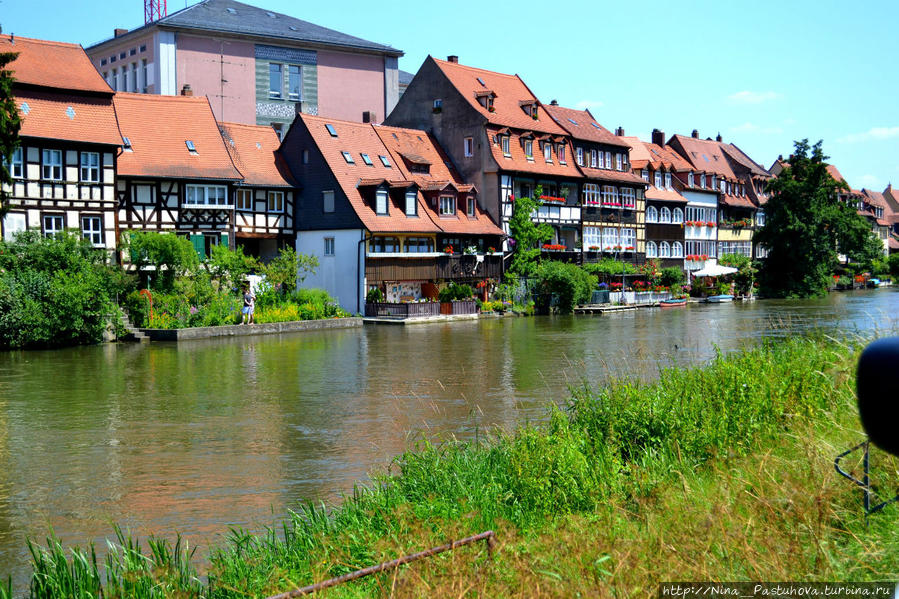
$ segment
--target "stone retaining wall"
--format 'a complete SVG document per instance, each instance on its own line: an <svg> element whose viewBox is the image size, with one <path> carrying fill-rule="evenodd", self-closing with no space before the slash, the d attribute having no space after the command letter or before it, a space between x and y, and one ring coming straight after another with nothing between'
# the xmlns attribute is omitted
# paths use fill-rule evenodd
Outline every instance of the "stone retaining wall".
<svg viewBox="0 0 899 599"><path fill-rule="evenodd" d="M199 339L218 337L245 336L287 333L317 330L362 327L362 317L283 322L245 325L233 325L209 327L200 327L177 329L139 329L153 341L175 341Z"/></svg>

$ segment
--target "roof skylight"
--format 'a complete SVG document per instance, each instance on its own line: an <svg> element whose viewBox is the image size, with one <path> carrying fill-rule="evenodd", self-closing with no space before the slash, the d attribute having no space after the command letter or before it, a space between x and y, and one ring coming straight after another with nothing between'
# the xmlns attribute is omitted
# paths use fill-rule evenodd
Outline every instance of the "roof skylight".
<svg viewBox="0 0 899 599"><path fill-rule="evenodd" d="M477 77L477 81L483 86L486 87L486 85L484 81L481 77Z"/></svg>
<svg viewBox="0 0 899 599"><path fill-rule="evenodd" d="M226 11L232 14L236 14L236 10L234 8L228 7L227 6Z"/></svg>
<svg viewBox="0 0 899 599"><path fill-rule="evenodd" d="M332 124L325 124L326 128L329 133L332 137L338 137L336 130Z"/></svg>
<svg viewBox="0 0 899 599"><path fill-rule="evenodd" d="M379 158L384 166L388 168L392 167L391 166L389 159L385 156L383 155L379 155Z"/></svg>
<svg viewBox="0 0 899 599"><path fill-rule="evenodd" d="M350 152L345 151L341 151L342 155L347 163L350 164L355 164L354 160Z"/></svg>
<svg viewBox="0 0 899 599"><path fill-rule="evenodd" d="M566 119L571 123L575 125L576 126L578 125L577 121L571 118Z"/></svg>
<svg viewBox="0 0 899 599"><path fill-rule="evenodd" d="M597 123L593 122L591 122L591 124L594 128L599 129L600 129L600 127Z"/></svg>
<svg viewBox="0 0 899 599"><path fill-rule="evenodd" d="M194 154L198 153L197 152L194 142L191 140L185 140L185 142L186 146L190 153Z"/></svg>
<svg viewBox="0 0 899 599"><path fill-rule="evenodd" d="M133 151L132 144L129 138L130 137L123 136L123 146L125 151Z"/></svg>
<svg viewBox="0 0 899 599"><path fill-rule="evenodd" d="M361 157L362 157L364 163L369 166L373 166L372 160L371 159L369 155L365 153L361 153Z"/></svg>

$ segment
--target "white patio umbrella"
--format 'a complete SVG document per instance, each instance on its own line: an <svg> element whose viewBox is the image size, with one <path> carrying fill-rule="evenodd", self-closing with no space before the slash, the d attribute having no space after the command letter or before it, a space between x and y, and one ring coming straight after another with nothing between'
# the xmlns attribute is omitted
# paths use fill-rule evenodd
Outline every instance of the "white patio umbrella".
<svg viewBox="0 0 899 599"><path fill-rule="evenodd" d="M736 268L724 266L717 264L714 264L699 270L691 272L696 277L721 276L735 273L739 270Z"/></svg>

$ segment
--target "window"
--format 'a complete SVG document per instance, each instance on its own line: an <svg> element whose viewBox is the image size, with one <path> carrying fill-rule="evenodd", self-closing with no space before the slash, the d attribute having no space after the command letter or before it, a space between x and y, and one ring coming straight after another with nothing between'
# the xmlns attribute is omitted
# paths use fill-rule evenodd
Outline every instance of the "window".
<svg viewBox="0 0 899 599"><path fill-rule="evenodd" d="M603 245L603 250L613 250L618 244L618 233L617 229L611 228L604 228L602 233Z"/></svg>
<svg viewBox="0 0 899 599"><path fill-rule="evenodd" d="M59 150L51 150L45 149L42 153L42 179L47 180L62 180L62 152Z"/></svg>
<svg viewBox="0 0 899 599"><path fill-rule="evenodd" d="M756 217L756 225L760 227L765 225L765 213L761 210L757 212Z"/></svg>
<svg viewBox="0 0 899 599"><path fill-rule="evenodd" d="M236 210L252 211L254 207L253 196L253 191L248 189L240 189L236 191Z"/></svg>
<svg viewBox="0 0 899 599"><path fill-rule="evenodd" d="M746 241L744 242L719 242L719 255L730 254L736 254L751 257L751 242Z"/></svg>
<svg viewBox="0 0 899 599"><path fill-rule="evenodd" d="M375 196L375 208L376 214L380 215L384 215L388 214L388 191L385 189L377 189Z"/></svg>
<svg viewBox="0 0 899 599"><path fill-rule="evenodd" d="M645 253L647 258L653 258L657 257L658 253L657 246L654 241L646 241L646 249Z"/></svg>
<svg viewBox="0 0 899 599"><path fill-rule="evenodd" d="M611 152L607 151L603 154L605 154L605 168L611 169L612 167L612 163Z"/></svg>
<svg viewBox="0 0 899 599"><path fill-rule="evenodd" d="M592 205L596 205L600 204L600 192L599 185L590 183L586 183L583 185L584 199L583 198L584 204Z"/></svg>
<svg viewBox="0 0 899 599"><path fill-rule="evenodd" d="M141 80L141 93L147 93L148 79L148 68L146 59L141 59L141 71L142 75Z"/></svg>
<svg viewBox="0 0 899 599"><path fill-rule="evenodd" d="M659 223L671 223L671 210L667 207L661 207L659 215Z"/></svg>
<svg viewBox="0 0 899 599"><path fill-rule="evenodd" d="M464 140L464 157L473 157L473 137L465 137Z"/></svg>
<svg viewBox="0 0 899 599"><path fill-rule="evenodd" d="M620 244L623 248L623 249L632 251L635 249L636 241L636 233L634 229L630 228L625 228L620 230Z"/></svg>
<svg viewBox="0 0 899 599"><path fill-rule="evenodd" d="M619 171L623 170L623 154L619 153L616 153L616 167Z"/></svg>
<svg viewBox="0 0 899 599"><path fill-rule="evenodd" d="M433 109L434 111L438 111L442 110L442 99L435 99L433 102Z"/></svg>
<svg viewBox="0 0 899 599"><path fill-rule="evenodd" d="M620 195L622 207L631 209L635 208L635 194L633 189L629 188L620 188Z"/></svg>
<svg viewBox="0 0 899 599"><path fill-rule="evenodd" d="M683 245L680 241L676 241L672 243L671 250L671 257L676 258L682 258L684 254L683 253Z"/></svg>
<svg viewBox="0 0 899 599"><path fill-rule="evenodd" d="M335 204L334 200L335 198L333 190L322 191L322 211L325 213L333 213L335 210Z"/></svg>
<svg viewBox="0 0 899 599"><path fill-rule="evenodd" d="M524 141L524 151L526 158L533 159L533 141L529 139Z"/></svg>
<svg viewBox="0 0 899 599"><path fill-rule="evenodd" d="M341 152L341 153L343 157L348 164L355 164L354 160L350 152L344 151Z"/></svg>
<svg viewBox="0 0 899 599"><path fill-rule="evenodd" d="M502 149L504 156L510 156L510 136L506 135L500 136L501 144Z"/></svg>
<svg viewBox="0 0 899 599"><path fill-rule="evenodd" d="M581 147L577 147L576 150L576 160L578 165L583 166L584 166L584 155L583 148Z"/></svg>
<svg viewBox="0 0 899 599"><path fill-rule="evenodd" d="M362 157L364 163L369 166L373 166L373 163L369 155L365 153L361 153L361 157Z"/></svg>
<svg viewBox="0 0 899 599"><path fill-rule="evenodd" d="M186 185L186 205L207 206L227 206L227 188L224 186L202 185Z"/></svg>
<svg viewBox="0 0 899 599"><path fill-rule="evenodd" d="M102 218L99 216L83 216L81 219L83 238L90 242L94 247L103 246L103 235Z"/></svg>
<svg viewBox="0 0 899 599"><path fill-rule="evenodd" d="M672 188L672 180L671 173L666 172L665 175L665 186L668 190Z"/></svg>
<svg viewBox="0 0 899 599"><path fill-rule="evenodd" d="M135 92L139 91L138 72L138 68L137 63L132 63L131 68L131 91Z"/></svg>
<svg viewBox="0 0 899 599"><path fill-rule="evenodd" d="M672 223L679 224L684 222L684 214L681 208L675 208L672 212Z"/></svg>
<svg viewBox="0 0 899 599"><path fill-rule="evenodd" d="M662 174L659 170L654 173L654 184L656 188L661 188L662 186Z"/></svg>
<svg viewBox="0 0 899 599"><path fill-rule="evenodd" d="M620 205L618 197L618 191L616 187L612 186L602 186L602 204L608 206L616 206Z"/></svg>
<svg viewBox="0 0 899 599"><path fill-rule="evenodd" d="M692 188L693 187L695 186L694 172L690 172L689 174L688 172L688 186Z"/></svg>
<svg viewBox="0 0 899 599"><path fill-rule="evenodd" d="M559 144L557 147L557 155L560 163L565 165L566 161L566 146L563 144Z"/></svg>
<svg viewBox="0 0 899 599"><path fill-rule="evenodd" d="M643 180L647 183L651 182L650 181L649 175L649 171L646 169L641 169L641 176Z"/></svg>
<svg viewBox="0 0 899 599"><path fill-rule="evenodd" d="M338 135L335 128L332 124L327 124L325 125L326 129L332 137L338 137Z"/></svg>
<svg viewBox="0 0 899 599"><path fill-rule="evenodd" d="M707 188L706 187L706 177L703 173L703 175L700 175L700 187L703 189Z"/></svg>
<svg viewBox="0 0 899 599"><path fill-rule="evenodd" d="M654 223L658 222L658 209L654 206L647 206L645 216L645 221L648 223Z"/></svg>
<svg viewBox="0 0 899 599"><path fill-rule="evenodd" d="M335 256L335 237L324 237L324 256Z"/></svg>
<svg viewBox="0 0 899 599"><path fill-rule="evenodd" d="M81 162L80 171L80 181L88 183L100 183L100 157L99 153L93 152L82 152L80 162Z"/></svg>
<svg viewBox="0 0 899 599"><path fill-rule="evenodd" d="M659 257L664 258L672 257L671 256L670 244L666 241L662 241L659 245Z"/></svg>
<svg viewBox="0 0 899 599"><path fill-rule="evenodd" d="M454 215L456 210L455 201L456 203L455 196L440 196L439 201L439 215Z"/></svg>
<svg viewBox="0 0 899 599"><path fill-rule="evenodd" d="M269 63L269 77L270 81L269 98L281 98L282 94L282 65L278 63Z"/></svg>
<svg viewBox="0 0 899 599"><path fill-rule="evenodd" d="M433 239L428 237L410 237L405 239L403 246L403 251L406 253L425 253L434 252Z"/></svg>
<svg viewBox="0 0 899 599"><path fill-rule="evenodd" d="M42 220L43 226L43 233L45 237L49 237L63 231L63 215L44 215Z"/></svg>
<svg viewBox="0 0 899 599"><path fill-rule="evenodd" d="M585 226L583 229L583 234L582 245L585 250L592 251L601 246L600 228L596 227ZM595 249L590 250L591 247Z"/></svg>
<svg viewBox="0 0 899 599"><path fill-rule="evenodd" d="M13 178L24 178L24 173L23 148L19 147L13 151L10 173Z"/></svg>
<svg viewBox="0 0 899 599"><path fill-rule="evenodd" d="M400 250L399 238L393 237L373 236L369 242L369 253L398 253Z"/></svg>
<svg viewBox="0 0 899 599"><path fill-rule="evenodd" d="M411 189L406 191L405 198L405 214L408 216L417 216L417 190Z"/></svg>
<svg viewBox="0 0 899 599"><path fill-rule="evenodd" d="M467 216L472 218L476 216L476 200L472 197L468 197L466 200L466 212Z"/></svg>
<svg viewBox="0 0 899 599"><path fill-rule="evenodd" d="M711 188L714 189L712 190L717 189L718 185L717 180L717 176L714 176L714 174L711 178Z"/></svg>
<svg viewBox="0 0 899 599"><path fill-rule="evenodd" d="M284 191L268 191L268 212L280 213L284 211Z"/></svg>
<svg viewBox="0 0 899 599"><path fill-rule="evenodd" d="M549 142L545 142L543 148L544 158L546 162L552 162L552 144Z"/></svg>
<svg viewBox="0 0 899 599"><path fill-rule="evenodd" d="M597 168L598 165L597 160L597 151L595 150L591 150L590 163L590 167L593 168Z"/></svg>
<svg viewBox="0 0 899 599"><path fill-rule="evenodd" d="M193 141L191 140L185 140L185 144L189 152L190 153L195 155L198 154L196 147Z"/></svg>
<svg viewBox="0 0 899 599"><path fill-rule="evenodd" d="M127 65L123 65L122 70L122 91L131 91L129 88L129 76L127 68Z"/></svg>
<svg viewBox="0 0 899 599"><path fill-rule="evenodd" d="M301 70L299 66L295 65L288 65L288 97L290 100L299 101L301 98L301 86L302 82L301 75Z"/></svg>
<svg viewBox="0 0 899 599"><path fill-rule="evenodd" d="M391 168L391 164L389 160L386 156L382 155L379 155L379 158L383 166L387 168Z"/></svg>
<svg viewBox="0 0 899 599"><path fill-rule="evenodd" d="M302 160L303 164L308 164L309 162L309 150L305 148L302 152Z"/></svg>
<svg viewBox="0 0 899 599"><path fill-rule="evenodd" d="M721 180L720 183L720 189L721 193L725 193L726 189L726 182L723 180Z"/></svg>

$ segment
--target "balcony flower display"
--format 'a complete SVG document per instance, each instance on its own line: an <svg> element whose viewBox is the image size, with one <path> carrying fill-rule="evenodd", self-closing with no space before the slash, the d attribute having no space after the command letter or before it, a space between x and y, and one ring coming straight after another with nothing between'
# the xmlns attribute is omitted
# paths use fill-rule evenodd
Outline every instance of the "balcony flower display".
<svg viewBox="0 0 899 599"><path fill-rule="evenodd" d="M562 197L558 197L545 195L541 195L539 198L542 202L559 203L564 204L566 201L566 199Z"/></svg>
<svg viewBox="0 0 899 599"><path fill-rule="evenodd" d="M446 246L443 250L444 253L448 255L453 255L454 253L453 247L451 246Z"/></svg>
<svg viewBox="0 0 899 599"><path fill-rule="evenodd" d="M620 291L622 286L623 285L619 282L612 282L611 285L611 289L614 290Z"/></svg>
<svg viewBox="0 0 899 599"><path fill-rule="evenodd" d="M600 246L596 245L590 245L588 248L589 251L598 251L600 248Z"/></svg>
<svg viewBox="0 0 899 599"><path fill-rule="evenodd" d="M700 260L703 261L708 260L708 255L703 254L703 255L700 256Z"/></svg>
<svg viewBox="0 0 899 599"><path fill-rule="evenodd" d="M471 245L473 246L468 246L463 249L463 253L466 255L473 255L477 254L477 250L476 246Z"/></svg>
<svg viewBox="0 0 899 599"><path fill-rule="evenodd" d="M612 248L616 251L620 251L622 250L622 246L620 245L616 245Z"/></svg>
<svg viewBox="0 0 899 599"><path fill-rule="evenodd" d="M549 251L563 251L567 249L566 245L556 244L543 244L542 249Z"/></svg>
<svg viewBox="0 0 899 599"><path fill-rule="evenodd" d="M491 254L495 253L496 251L494 247L491 246L487 248L487 252Z"/></svg>
<svg viewBox="0 0 899 599"><path fill-rule="evenodd" d="M634 246L626 246L625 249L627 251L634 251Z"/></svg>
<svg viewBox="0 0 899 599"><path fill-rule="evenodd" d="M713 221L709 221L705 223L707 227L712 228L716 227L717 225L718 224Z"/></svg>

